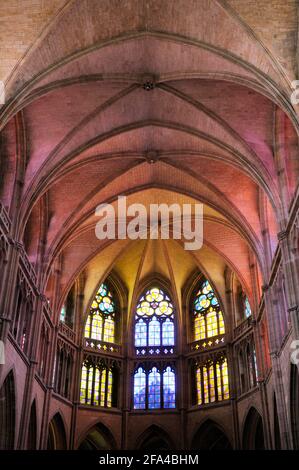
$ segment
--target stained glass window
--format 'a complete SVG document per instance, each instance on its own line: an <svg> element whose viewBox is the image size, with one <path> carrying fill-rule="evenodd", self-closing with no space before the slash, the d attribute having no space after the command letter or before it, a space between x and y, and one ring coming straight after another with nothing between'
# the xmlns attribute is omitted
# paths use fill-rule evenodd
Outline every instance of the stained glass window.
<svg viewBox="0 0 299 470"><path fill-rule="evenodd" d="M206 279L201 285L196 294L193 306L194 336L194 341L198 341L225 333L225 329L223 315L220 309L220 306L217 298L209 282Z"/></svg>
<svg viewBox="0 0 299 470"><path fill-rule="evenodd" d="M60 321L65 322L66 314L66 307L67 306L63 305L60 312Z"/></svg>
<svg viewBox="0 0 299 470"><path fill-rule="evenodd" d="M157 369L157 368L154 367L151 371L148 376L148 408L151 409L160 408L161 406L161 383L160 374Z"/></svg>
<svg viewBox="0 0 299 470"><path fill-rule="evenodd" d="M175 408L175 374L171 369L170 367L167 367L163 374L163 398L164 408Z"/></svg>
<svg viewBox="0 0 299 470"><path fill-rule="evenodd" d="M115 318L116 308L114 298L112 293L104 282L99 288L91 305L89 314L86 321L84 334L85 338L88 338L99 341L103 341L109 343L115 343Z"/></svg>
<svg viewBox="0 0 299 470"><path fill-rule="evenodd" d="M165 319L167 320L162 324L162 339L163 345L174 345L174 326L173 322L169 319Z"/></svg>
<svg viewBox="0 0 299 470"><path fill-rule="evenodd" d="M228 372L227 359L224 357L214 361L211 360L204 364L198 365L196 369L196 380L197 400L197 404L200 405L229 399L229 385Z"/></svg>
<svg viewBox="0 0 299 470"><path fill-rule="evenodd" d="M135 346L146 346L147 344L147 326L145 322L141 319L136 322L135 331Z"/></svg>
<svg viewBox="0 0 299 470"><path fill-rule="evenodd" d="M146 353L150 354L155 353L163 353L164 349L152 349L152 347L170 346L174 346L175 341L174 332L174 307L168 295L161 289L157 287L152 287L143 294L139 300L136 310L135 321L135 348L145 347L149 347L149 350L143 350L142 354ZM170 347L165 350L168 354L174 352Z"/></svg>
<svg viewBox="0 0 299 470"><path fill-rule="evenodd" d="M252 313L250 304L247 296L246 295L244 302L245 317L248 318L250 317Z"/></svg>
<svg viewBox="0 0 299 470"><path fill-rule="evenodd" d="M155 366L148 369L140 367L135 371L134 378L134 409L159 409L163 408L166 409L175 408L176 404L175 397L175 372L173 368L169 366L164 369L158 369L160 368Z"/></svg>
<svg viewBox="0 0 299 470"><path fill-rule="evenodd" d="M140 367L136 372L134 376L134 408L137 409L145 409L146 405L146 374L142 368Z"/></svg>
<svg viewBox="0 0 299 470"><path fill-rule="evenodd" d="M112 403L113 371L108 368L83 362L81 374L80 397L80 403L94 406L111 407Z"/></svg>

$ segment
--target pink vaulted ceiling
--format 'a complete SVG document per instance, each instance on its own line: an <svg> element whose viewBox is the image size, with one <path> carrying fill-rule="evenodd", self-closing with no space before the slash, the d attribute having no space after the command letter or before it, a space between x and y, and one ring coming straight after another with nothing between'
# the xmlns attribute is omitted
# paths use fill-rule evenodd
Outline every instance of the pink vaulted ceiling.
<svg viewBox="0 0 299 470"><path fill-rule="evenodd" d="M258 1L174 0L74 0L63 4L57 1L41 21L35 20L37 34L41 35L14 71L4 67L3 72L7 79L7 103L0 111L0 126L4 128L4 150L10 162L16 146L14 131L23 142L24 177L18 232L24 239L31 261L37 260L37 239L32 235L41 213L45 213L43 231L45 266L44 283L58 257L62 258L61 296L80 272L85 272L87 283L86 299L100 278L113 269L122 277L132 297L137 282L154 270L167 277L180 289L193 269L203 269L218 282L226 266L234 270L248 291L252 289L250 267L255 256L262 273L265 274L264 229L263 213L267 211L270 245L274 255L282 210L277 163L282 152L287 162L286 167L289 203L295 190L294 166L298 152L296 111L289 102L290 82L296 75L296 64L293 58L296 23L287 21L294 9L294 2L288 2L288 13L282 14L277 6L273 10L273 24L280 27L275 40L271 41L270 33L262 28ZM119 194L127 194L131 202L142 202L147 206L154 199L158 201L203 202L205 209L204 248L197 253L186 254L178 242L153 243L122 241L99 242L94 233L96 205L105 202L115 203ZM12 194L13 178L8 178L4 192L7 202ZM143 86L148 80L154 88L147 92ZM262 5L262 11L270 21L269 9ZM129 272L124 268L134 258ZM288 41L283 42L284 32L288 34ZM24 45L32 40L24 36ZM283 6L283 2L275 1L275 5Z"/></svg>

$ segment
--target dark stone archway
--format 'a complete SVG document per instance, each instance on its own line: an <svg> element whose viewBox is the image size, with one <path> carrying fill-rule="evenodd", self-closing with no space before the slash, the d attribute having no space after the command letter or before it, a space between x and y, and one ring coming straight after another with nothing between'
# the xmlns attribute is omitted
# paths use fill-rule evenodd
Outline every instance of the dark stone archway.
<svg viewBox="0 0 299 470"><path fill-rule="evenodd" d="M15 387L14 376L12 371L10 371L5 380L1 388L0 393L0 430L1 428L0 437L0 449L5 450L3 449L10 450L14 449L15 431Z"/></svg>
<svg viewBox="0 0 299 470"><path fill-rule="evenodd" d="M194 450L231 450L232 447L226 435L219 425L211 420L207 420L197 431L194 436L192 440L191 449Z"/></svg>
<svg viewBox="0 0 299 470"><path fill-rule="evenodd" d="M78 449L81 450L112 450L116 449L116 445L115 440L111 432L103 424L99 423L92 427L88 432L85 437L82 441Z"/></svg>
<svg viewBox="0 0 299 470"><path fill-rule="evenodd" d="M260 415L257 410L253 407L251 407L247 415L244 426L243 435L243 449L248 450L265 450L264 436L263 425L262 419Z"/></svg>

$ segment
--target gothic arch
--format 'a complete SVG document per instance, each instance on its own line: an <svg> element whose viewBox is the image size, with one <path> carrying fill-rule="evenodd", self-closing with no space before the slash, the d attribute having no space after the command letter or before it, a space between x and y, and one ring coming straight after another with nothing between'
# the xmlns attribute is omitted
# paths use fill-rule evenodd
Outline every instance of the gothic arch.
<svg viewBox="0 0 299 470"><path fill-rule="evenodd" d="M275 450L281 450L281 445L280 428L279 424L277 407L276 396L274 392L273 397L273 403L274 423L273 430L274 438Z"/></svg>
<svg viewBox="0 0 299 470"><path fill-rule="evenodd" d="M299 450L299 374L298 369L296 365L292 364L291 367L290 390L290 402L291 422L293 438L294 448Z"/></svg>
<svg viewBox="0 0 299 470"><path fill-rule="evenodd" d="M182 290L182 308L186 313L184 316L184 326L186 329L188 341L191 342L193 341L193 328L192 317L193 303L196 296L199 286L206 280L208 281L212 288L217 299L223 316L226 334L230 326L228 321L227 321L225 305L224 305L222 297L213 281L210 280L211 278L207 272L200 267L189 278L185 284Z"/></svg>
<svg viewBox="0 0 299 470"><path fill-rule="evenodd" d="M67 440L64 422L61 415L58 411L50 422L49 427L47 447L48 450L67 450Z"/></svg>
<svg viewBox="0 0 299 470"><path fill-rule="evenodd" d="M0 390L0 430L1 428L0 437L0 449L5 450L14 450L15 434L16 406L15 382L14 375L12 369L7 375L4 381Z"/></svg>
<svg viewBox="0 0 299 470"><path fill-rule="evenodd" d="M231 444L226 434L220 425L208 418L199 428L195 433L192 439L191 446L191 450L231 450L232 448Z"/></svg>
<svg viewBox="0 0 299 470"><path fill-rule="evenodd" d="M182 316L176 289L175 286L172 287L170 282L158 273L154 273L150 276L140 282L137 278L135 285L131 301L131 306L128 312L128 336L129 340L132 345L134 344L134 335L135 319L136 309L139 301L142 295L146 293L147 290L155 286L161 288L164 292L170 299L173 305L174 309L175 341L178 345L179 338L176 332L181 329L182 321Z"/></svg>
<svg viewBox="0 0 299 470"><path fill-rule="evenodd" d="M135 448L144 451L167 451L175 449L173 442L168 433L159 426L155 425L151 425L150 427L145 430L137 440Z"/></svg>
<svg viewBox="0 0 299 470"><path fill-rule="evenodd" d="M251 407L248 412L244 423L243 432L243 450L264 450L265 448L263 425L262 418L258 411L253 407Z"/></svg>
<svg viewBox="0 0 299 470"><path fill-rule="evenodd" d="M115 439L113 435L109 429L105 425L101 423L96 423L98 424L92 426L85 434L85 437L81 441L80 445L78 447L79 450L114 450L117 448Z"/></svg>
<svg viewBox="0 0 299 470"><path fill-rule="evenodd" d="M31 406L29 423L27 437L27 450L36 450L37 448L37 415L36 404L36 400L34 400Z"/></svg>

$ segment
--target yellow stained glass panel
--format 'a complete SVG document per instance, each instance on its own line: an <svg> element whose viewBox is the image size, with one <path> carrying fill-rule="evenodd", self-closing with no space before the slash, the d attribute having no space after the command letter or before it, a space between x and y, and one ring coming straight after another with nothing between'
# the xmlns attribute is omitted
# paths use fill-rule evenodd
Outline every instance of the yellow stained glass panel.
<svg viewBox="0 0 299 470"><path fill-rule="evenodd" d="M222 376L221 368L219 363L217 363L216 366L216 373L217 385L218 401L222 401L223 398L222 393L222 389L221 374Z"/></svg>
<svg viewBox="0 0 299 470"><path fill-rule="evenodd" d="M102 334L103 320L101 316L97 313L95 314L94 314L92 318L91 331L91 338L97 340L102 340Z"/></svg>
<svg viewBox="0 0 299 470"><path fill-rule="evenodd" d="M212 337L218 334L217 314L214 310L213 310L207 314L206 320L207 322L207 337Z"/></svg>
<svg viewBox="0 0 299 470"><path fill-rule="evenodd" d="M114 325L114 320L107 318L104 322L104 335L103 340L106 342L113 343L114 341L114 334L115 330Z"/></svg>
<svg viewBox="0 0 299 470"><path fill-rule="evenodd" d="M203 374L204 392L204 403L209 403L209 390L208 375L207 366L203 367Z"/></svg>
<svg viewBox="0 0 299 470"><path fill-rule="evenodd" d="M113 376L112 371L109 371L108 374L108 381L107 398L107 407L111 407L112 405L112 386Z"/></svg>
<svg viewBox="0 0 299 470"><path fill-rule="evenodd" d="M87 370L86 366L83 365L82 368L81 376L80 395L80 402L84 404L85 404L86 398L87 377Z"/></svg>
<svg viewBox="0 0 299 470"><path fill-rule="evenodd" d="M88 374L87 391L87 398L86 403L88 404L92 404L92 392L93 374L94 369L90 367L88 370Z"/></svg>
<svg viewBox="0 0 299 470"><path fill-rule="evenodd" d="M215 384L214 369L214 365L212 364L209 368L209 398L210 402L215 402Z"/></svg>
<svg viewBox="0 0 299 470"><path fill-rule="evenodd" d="M100 393L100 404L101 406L105 406L105 402L106 386L106 369L103 369L101 372L101 376Z"/></svg>
<svg viewBox="0 0 299 470"><path fill-rule="evenodd" d="M200 367L199 367L196 372L196 376L197 394L197 401L198 405L201 405L202 403L202 392L201 375L201 371Z"/></svg>
<svg viewBox="0 0 299 470"><path fill-rule="evenodd" d="M195 317L194 324L194 340L197 341L205 338L206 337L205 326L205 319L203 315L199 314Z"/></svg>
<svg viewBox="0 0 299 470"><path fill-rule="evenodd" d="M227 359L225 359L225 360L222 364L221 369L222 367L222 371L223 389L223 399L229 399L229 387L228 372Z"/></svg>
<svg viewBox="0 0 299 470"><path fill-rule="evenodd" d="M98 368L96 368L95 373L94 390L93 405L99 405L100 385L100 372Z"/></svg>
<svg viewBox="0 0 299 470"><path fill-rule="evenodd" d="M222 312L221 311L218 313L219 323L219 334L224 334L225 332L225 328L223 316Z"/></svg>
<svg viewBox="0 0 299 470"><path fill-rule="evenodd" d="M85 326L85 329L84 334L85 338L90 338L90 314L87 318Z"/></svg>

